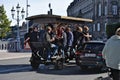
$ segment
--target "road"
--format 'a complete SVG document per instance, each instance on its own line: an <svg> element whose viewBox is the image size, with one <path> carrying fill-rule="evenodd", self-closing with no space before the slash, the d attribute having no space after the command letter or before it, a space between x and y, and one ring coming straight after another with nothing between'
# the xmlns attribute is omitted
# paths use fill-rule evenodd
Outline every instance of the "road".
<svg viewBox="0 0 120 80"><path fill-rule="evenodd" d="M64 69L62 70L55 70L53 67L53 65L49 65L45 66L44 65L40 65L38 70L37 71L33 71L31 68L30 64L29 63L29 58L15 58L17 59L12 59L0 60L0 80L93 80L98 77L101 76L105 76L103 77L107 76L107 73L103 73L95 72L95 70L84 70L86 71L80 70L80 68L79 67L75 65L74 61L69 63L70 64L64 64Z"/></svg>

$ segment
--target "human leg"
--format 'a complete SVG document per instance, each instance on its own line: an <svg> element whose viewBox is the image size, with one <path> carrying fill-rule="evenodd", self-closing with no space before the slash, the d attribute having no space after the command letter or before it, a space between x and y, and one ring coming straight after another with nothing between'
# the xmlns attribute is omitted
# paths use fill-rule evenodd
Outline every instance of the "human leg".
<svg viewBox="0 0 120 80"><path fill-rule="evenodd" d="M120 70L115 69L111 68L111 73L113 80L120 80Z"/></svg>
<svg viewBox="0 0 120 80"><path fill-rule="evenodd" d="M52 52L54 54L50 54L52 55L50 56L55 55L58 53L58 46L54 44L51 44L51 48L53 49Z"/></svg>

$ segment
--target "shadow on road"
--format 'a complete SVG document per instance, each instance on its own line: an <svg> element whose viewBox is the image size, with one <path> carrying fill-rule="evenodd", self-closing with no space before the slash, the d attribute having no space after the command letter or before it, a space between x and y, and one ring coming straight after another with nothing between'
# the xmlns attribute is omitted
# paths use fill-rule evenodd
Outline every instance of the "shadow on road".
<svg viewBox="0 0 120 80"><path fill-rule="evenodd" d="M12 64L14 65L10 64L12 65L0 65L0 74L4 74L11 73L23 72L30 71L30 65L28 64Z"/></svg>
<svg viewBox="0 0 120 80"><path fill-rule="evenodd" d="M51 70L51 67L47 67L46 69L46 67L43 69L38 69L36 72L40 74L46 74L59 75L89 75L94 74L98 74L102 73L94 69L81 70L79 66L76 66L76 65L72 63L73 64L70 63L66 65L65 65L63 69L61 70L55 70L53 67Z"/></svg>
<svg viewBox="0 0 120 80"><path fill-rule="evenodd" d="M0 65L0 74L16 73L21 72L33 72L31 71L38 73L39 74L43 74L58 75L88 75L95 74L99 74L99 72L95 72L97 71L90 69L92 70L80 70L80 67L75 65L76 64L70 63L69 64L65 64L63 69L61 70L55 70L53 67L53 65L45 65L43 69L43 66L41 69L41 65L38 70L32 70L31 66L29 65L31 64L22 64L8 65Z"/></svg>

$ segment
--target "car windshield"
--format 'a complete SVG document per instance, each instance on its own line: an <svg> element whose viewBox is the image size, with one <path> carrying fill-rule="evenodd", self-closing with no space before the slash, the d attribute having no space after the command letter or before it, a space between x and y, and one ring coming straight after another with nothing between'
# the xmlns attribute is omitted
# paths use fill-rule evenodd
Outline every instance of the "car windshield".
<svg viewBox="0 0 120 80"><path fill-rule="evenodd" d="M100 43L86 43L83 48L85 49L83 50L93 50L102 51L102 50L104 46L104 44Z"/></svg>

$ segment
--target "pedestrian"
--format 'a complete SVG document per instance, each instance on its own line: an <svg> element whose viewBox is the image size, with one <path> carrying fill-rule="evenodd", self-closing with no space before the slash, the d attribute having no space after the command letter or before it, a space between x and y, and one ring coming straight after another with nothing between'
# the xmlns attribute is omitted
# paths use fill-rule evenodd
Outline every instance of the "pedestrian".
<svg viewBox="0 0 120 80"><path fill-rule="evenodd" d="M77 26L75 31L73 31L74 40L73 41L73 48L76 49L80 46L82 45L84 36L82 27L78 26Z"/></svg>
<svg viewBox="0 0 120 80"><path fill-rule="evenodd" d="M78 27L78 32L77 36L78 34L77 44L77 48L81 47L83 44L83 40L86 35L83 33L83 31L82 27Z"/></svg>
<svg viewBox="0 0 120 80"><path fill-rule="evenodd" d="M48 60L53 56L51 55L55 55L57 52L58 47L57 46L55 43L55 36L53 32L52 33L52 28L49 26L47 26L46 35L45 33L46 43L48 43L47 52L47 58ZM51 53L51 48L53 48L53 53Z"/></svg>
<svg viewBox="0 0 120 80"><path fill-rule="evenodd" d="M66 62L70 61L68 60L73 58L72 53L72 46L74 37L72 32L71 29L72 28L67 27L66 29L67 39L67 43L65 51L66 60L65 58Z"/></svg>
<svg viewBox="0 0 120 80"><path fill-rule="evenodd" d="M74 39L73 42L73 48L76 49L78 39L79 35L79 27L77 26L75 26L75 30L73 32Z"/></svg>
<svg viewBox="0 0 120 80"><path fill-rule="evenodd" d="M67 40L67 46L72 47L73 42L74 38L73 34L71 30L72 29L68 27L66 28Z"/></svg>
<svg viewBox="0 0 120 80"><path fill-rule="evenodd" d="M25 34L24 37L25 40L28 38L33 31L33 28L30 27L28 30L28 33Z"/></svg>
<svg viewBox="0 0 120 80"><path fill-rule="evenodd" d="M45 26L41 26L41 28L39 32L40 40L42 42L46 41L45 40L45 32L46 34Z"/></svg>
<svg viewBox="0 0 120 80"><path fill-rule="evenodd" d="M65 27L62 25L60 25L59 30L56 31L60 34L58 35L56 35L56 43L58 47L58 55L62 55L64 58L64 51L67 44L67 35L65 31Z"/></svg>
<svg viewBox="0 0 120 80"><path fill-rule="evenodd" d="M29 38L30 34L33 32L33 29L31 28L28 29L28 32L24 35L24 49L30 49L30 40L28 38ZM28 40L27 39L28 39Z"/></svg>
<svg viewBox="0 0 120 80"><path fill-rule="evenodd" d="M62 29L62 24L59 24L56 28L56 32L55 30L56 34L56 38L55 36L56 44L59 46L57 47L61 47L63 42L63 38Z"/></svg>
<svg viewBox="0 0 120 80"><path fill-rule="evenodd" d="M63 25L62 30L63 43L62 42L64 49L67 44L67 35L65 31L65 27Z"/></svg>
<svg viewBox="0 0 120 80"><path fill-rule="evenodd" d="M107 67L109 67L111 71L111 73L113 80L120 80L120 28L118 28L115 33L115 35L114 35L109 39L108 39L102 52L103 56L104 60L105 59Z"/></svg>
<svg viewBox="0 0 120 80"><path fill-rule="evenodd" d="M25 43L29 41L30 43L30 47L32 51L32 53L36 53L38 49L34 47L35 43L38 42L39 42L39 34L37 25L33 25L33 30L29 35L25 41ZM36 46L37 46L37 45L36 44Z"/></svg>
<svg viewBox="0 0 120 80"><path fill-rule="evenodd" d="M84 39L83 40L84 42L92 40L89 38L93 37L89 34L89 30L88 26L84 26L83 29Z"/></svg>

